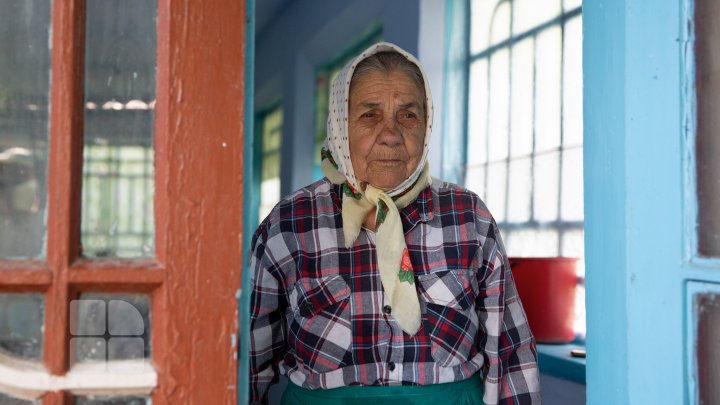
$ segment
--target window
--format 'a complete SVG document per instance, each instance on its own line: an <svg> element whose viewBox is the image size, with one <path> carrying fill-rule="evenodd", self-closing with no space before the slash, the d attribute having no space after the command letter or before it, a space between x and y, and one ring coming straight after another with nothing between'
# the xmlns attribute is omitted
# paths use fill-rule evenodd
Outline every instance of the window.
<svg viewBox="0 0 720 405"><path fill-rule="evenodd" d="M259 220L260 222L269 214L272 209L279 201L281 197L281 182L280 177L282 130L283 118L282 105L280 102L274 107L260 114L259 122L260 136L259 142L260 150L259 162L261 166L260 171L260 197Z"/></svg>
<svg viewBox="0 0 720 405"><path fill-rule="evenodd" d="M467 154L465 168L465 185L483 198L499 224L510 256L539 257L567 256L583 258L582 89L582 25L580 0L478 0L470 2L467 113ZM581 289L577 300L580 311L575 329L584 334L584 297ZM579 271L584 272L581 259Z"/></svg>

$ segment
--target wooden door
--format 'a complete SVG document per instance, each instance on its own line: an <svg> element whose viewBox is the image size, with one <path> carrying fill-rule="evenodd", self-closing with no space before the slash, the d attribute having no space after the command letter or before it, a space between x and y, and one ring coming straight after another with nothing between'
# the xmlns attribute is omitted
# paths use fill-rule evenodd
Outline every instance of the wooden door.
<svg viewBox="0 0 720 405"><path fill-rule="evenodd" d="M42 357L35 364L0 353L0 392L38 399L44 404L91 403L91 396L124 397L127 404L150 398L154 404L235 403L237 395L237 295L240 288L242 221L245 1L216 0L210 3L169 0L151 1L156 38L154 99L133 109L152 109L151 177L154 182L151 246L142 254L127 258L88 254L84 215L92 206L83 196L83 178L88 184L88 144L86 136L94 116L89 111L102 111L103 106L88 98L87 61L91 56L89 43L102 35L89 32L98 0L52 0L49 21L51 35L47 181L45 253L24 259L0 258L0 294L35 292L44 302ZM128 337L146 345L144 357L107 364L101 369L88 369L76 358L80 349L76 339L91 339L109 347L114 339L111 322L102 333L79 334L77 324L84 321L91 301L102 307L109 318L119 306L143 307L147 313L141 314L144 330ZM136 24L118 17L102 23L132 34ZM114 68L119 69L138 54L127 50L113 55ZM106 52L132 48L134 40L107 45ZM108 100L109 109L130 109L130 102ZM120 188L118 208L132 200ZM12 309L0 307L0 316Z"/></svg>
<svg viewBox="0 0 720 405"><path fill-rule="evenodd" d="M584 39L584 135L587 302L587 404L682 404L715 403L720 399L718 340L720 336L720 195L717 181L720 176L718 130L720 82L720 32L717 28L720 9L715 1L654 2L651 11L644 0L614 0L583 3Z"/></svg>

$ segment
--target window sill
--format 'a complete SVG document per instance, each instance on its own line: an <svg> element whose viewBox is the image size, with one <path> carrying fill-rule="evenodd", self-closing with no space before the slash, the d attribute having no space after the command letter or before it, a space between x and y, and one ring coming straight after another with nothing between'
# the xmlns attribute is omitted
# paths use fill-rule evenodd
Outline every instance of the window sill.
<svg viewBox="0 0 720 405"><path fill-rule="evenodd" d="M586 383L586 358L571 357L570 351L574 349L578 349L585 350L584 341L576 341L569 344L555 345L557 344L537 344L538 360L540 372L554 377L585 385Z"/></svg>

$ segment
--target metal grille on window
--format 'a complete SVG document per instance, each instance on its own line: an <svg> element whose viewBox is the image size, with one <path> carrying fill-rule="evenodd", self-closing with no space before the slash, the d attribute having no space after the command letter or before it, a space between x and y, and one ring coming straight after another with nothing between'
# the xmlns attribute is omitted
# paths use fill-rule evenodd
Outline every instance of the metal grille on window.
<svg viewBox="0 0 720 405"><path fill-rule="evenodd" d="M471 2L468 84L468 103L467 154L465 185L483 198L501 228L509 256L544 257L566 256L583 258L582 92L582 21L580 0L477 0ZM581 288L578 298L580 312L576 321L576 331L584 333L584 299ZM582 259L578 271L585 272Z"/></svg>

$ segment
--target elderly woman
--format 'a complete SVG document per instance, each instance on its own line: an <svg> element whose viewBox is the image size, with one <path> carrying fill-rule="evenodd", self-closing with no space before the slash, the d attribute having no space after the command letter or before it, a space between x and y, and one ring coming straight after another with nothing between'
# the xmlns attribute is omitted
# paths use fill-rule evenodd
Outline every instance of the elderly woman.
<svg viewBox="0 0 720 405"><path fill-rule="evenodd" d="M381 43L367 49L348 64L333 83L323 160L325 178L282 200L259 227L253 240L251 318L251 401L265 402L269 385L276 380L278 371L291 380L281 402L289 404L432 403L459 404L540 403L535 344L517 294L496 223L479 197L462 187L430 178L427 159L432 122L432 104L428 82L417 59L393 44Z"/></svg>

